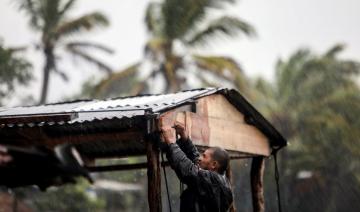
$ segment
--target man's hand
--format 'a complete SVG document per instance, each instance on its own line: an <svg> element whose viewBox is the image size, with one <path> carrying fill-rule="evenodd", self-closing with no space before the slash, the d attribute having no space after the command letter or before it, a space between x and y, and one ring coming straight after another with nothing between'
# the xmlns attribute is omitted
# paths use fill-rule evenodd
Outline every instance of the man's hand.
<svg viewBox="0 0 360 212"><path fill-rule="evenodd" d="M168 144L175 143L176 141L176 136L175 129L171 127L165 126L161 128L161 137L162 141L163 141Z"/></svg>
<svg viewBox="0 0 360 212"><path fill-rule="evenodd" d="M186 129L185 125L179 122L176 122L174 127L176 131L176 133L180 135L180 136L183 141L188 140L189 136L189 132Z"/></svg>

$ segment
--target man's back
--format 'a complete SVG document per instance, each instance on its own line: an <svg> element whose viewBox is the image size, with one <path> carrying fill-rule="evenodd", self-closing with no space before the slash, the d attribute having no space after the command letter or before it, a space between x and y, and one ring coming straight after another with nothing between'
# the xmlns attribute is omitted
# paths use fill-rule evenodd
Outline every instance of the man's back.
<svg viewBox="0 0 360 212"><path fill-rule="evenodd" d="M181 200L180 211L183 212L197 211L202 212L210 212L214 211L218 212L227 211L232 201L232 194L230 186L225 177L215 172L211 171L203 170L199 170L198 175L197 186L190 186L183 192L181 196Z"/></svg>

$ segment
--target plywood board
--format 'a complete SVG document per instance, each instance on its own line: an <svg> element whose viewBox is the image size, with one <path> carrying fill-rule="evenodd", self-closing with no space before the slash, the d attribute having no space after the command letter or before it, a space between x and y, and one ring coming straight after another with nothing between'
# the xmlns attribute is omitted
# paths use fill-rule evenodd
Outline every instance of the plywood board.
<svg viewBox="0 0 360 212"><path fill-rule="evenodd" d="M196 113L203 116L206 116L214 118L218 118L222 119L236 122L245 123L244 119L244 115L237 110L223 95L219 94L215 94L213 95L204 97L198 100L197 105L197 109Z"/></svg>
<svg viewBox="0 0 360 212"><path fill-rule="evenodd" d="M242 123L215 118L209 118L210 138L210 146L220 146L225 149L238 151L255 154L263 155L267 156L270 155L270 148L269 143L267 139L258 129L253 126Z"/></svg>
<svg viewBox="0 0 360 212"><path fill-rule="evenodd" d="M196 113L185 111L170 111L162 115L159 122L160 126L167 125L173 125L176 121L185 125L193 142L197 145L204 146L219 146L225 149L229 150L258 155L269 156L271 151L268 139L262 132L255 127L246 123L243 114L236 109L232 104L228 102L226 98L220 94L216 94L198 99L196 106Z"/></svg>

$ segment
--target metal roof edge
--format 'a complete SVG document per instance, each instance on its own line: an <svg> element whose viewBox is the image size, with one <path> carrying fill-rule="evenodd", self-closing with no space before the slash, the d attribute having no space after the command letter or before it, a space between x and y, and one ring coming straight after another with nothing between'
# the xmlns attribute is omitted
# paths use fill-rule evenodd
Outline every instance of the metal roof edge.
<svg viewBox="0 0 360 212"><path fill-rule="evenodd" d="M201 88L186 90L181 91L175 93L187 92L191 91L204 90L204 92L196 95L190 98L188 98L173 105L168 105L158 109L151 111L154 113L162 113L177 107L183 105L187 103L190 103L199 98L213 94L225 89L225 88L208 87L206 88Z"/></svg>

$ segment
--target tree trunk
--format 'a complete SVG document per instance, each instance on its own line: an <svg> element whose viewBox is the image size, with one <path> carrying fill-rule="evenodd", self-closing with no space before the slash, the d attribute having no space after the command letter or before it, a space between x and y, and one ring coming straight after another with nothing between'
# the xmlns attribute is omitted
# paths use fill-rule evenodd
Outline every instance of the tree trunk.
<svg viewBox="0 0 360 212"><path fill-rule="evenodd" d="M264 192L263 189L263 177L265 165L265 162L264 157L260 156L259 157L255 157L252 159L251 172L251 185L252 193L253 211L256 212L264 212L265 210Z"/></svg>
<svg viewBox="0 0 360 212"><path fill-rule="evenodd" d="M160 171L159 154L159 150L156 146L152 140L147 140L147 158L148 168L147 172L148 178L148 199L149 211L152 212L161 212L162 210L161 193L161 175Z"/></svg>
<svg viewBox="0 0 360 212"><path fill-rule="evenodd" d="M54 69L55 60L52 48L45 48L44 51L45 61L46 59L45 64L43 70L43 79L42 86L41 95L40 99L39 104L43 104L46 103L48 90L49 80L50 73L52 69Z"/></svg>
<svg viewBox="0 0 360 212"><path fill-rule="evenodd" d="M173 51L172 41L170 41L165 44L164 45L164 54L165 60L162 66L163 71L166 81L166 93L179 91L180 87L177 80L176 71L176 59L174 58Z"/></svg>

